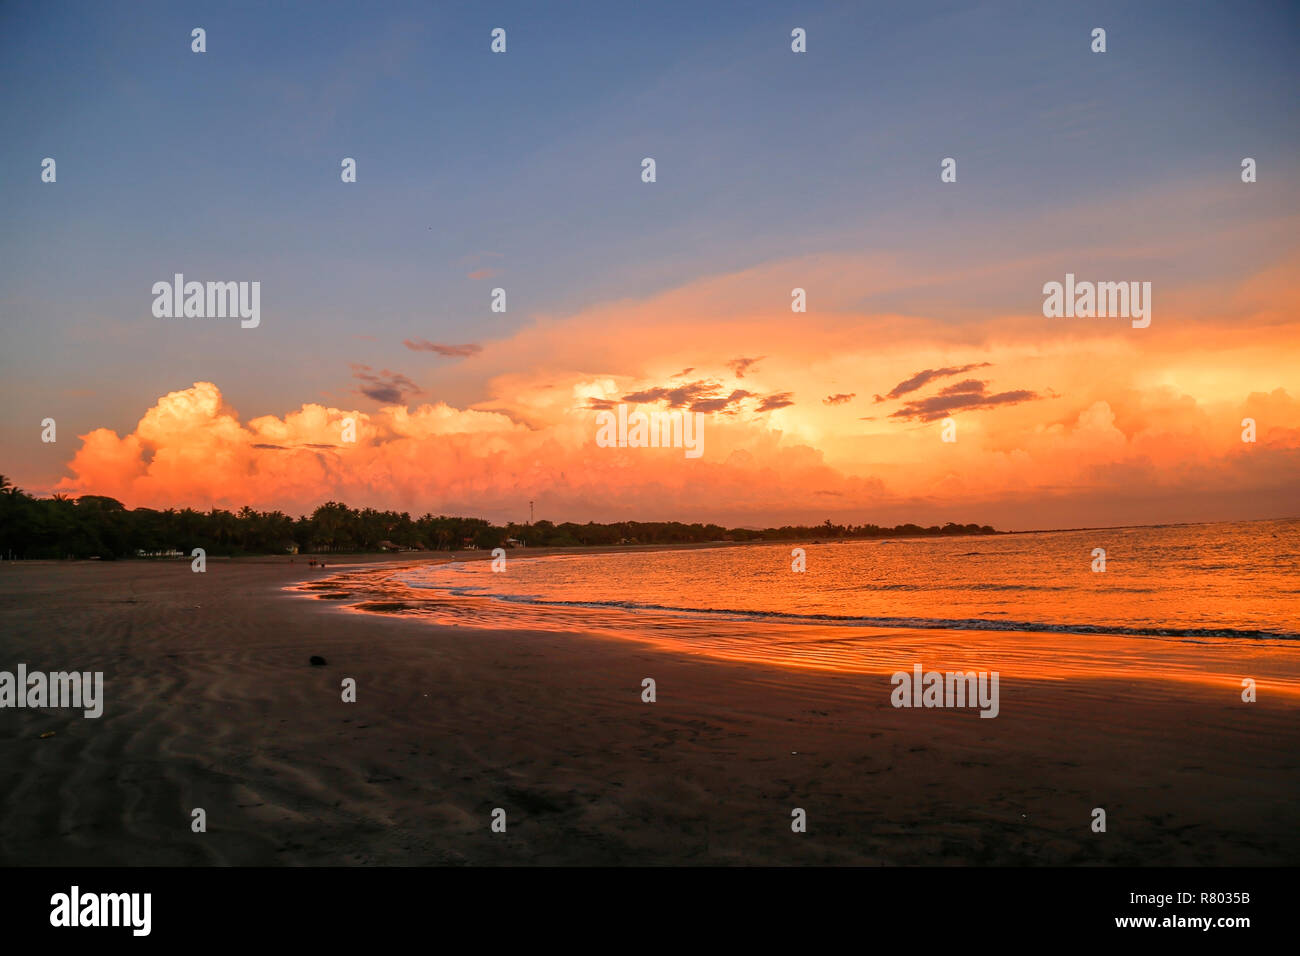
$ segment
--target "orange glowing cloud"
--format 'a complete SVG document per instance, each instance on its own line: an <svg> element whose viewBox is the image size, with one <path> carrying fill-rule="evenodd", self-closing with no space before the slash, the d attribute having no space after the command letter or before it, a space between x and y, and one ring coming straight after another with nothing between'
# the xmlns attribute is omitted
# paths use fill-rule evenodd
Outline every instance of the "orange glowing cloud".
<svg viewBox="0 0 1300 956"><path fill-rule="evenodd" d="M284 414L241 421L214 383L202 382L160 398L125 437L103 428L85 434L59 490L112 495L132 506L243 506L307 510L332 497L358 505L515 519L530 498L559 520L675 519L762 525L790 521L986 521L1013 528L1291 514L1300 463L1300 324L1287 270L1269 268L1218 299L1235 305L1231 320L1220 320L1173 292L1149 329L1085 319L1068 325L1034 315L991 315L976 323L859 312L845 272L880 283L913 281L882 263L819 257L708 279L643 300L613 302L566 317L541 316L511 335L475 348L474 361L449 368L481 397L460 408L444 400L408 406L414 385L397 373L362 370L377 412L305 404ZM704 455L691 460L680 449L604 448L596 445L596 412L622 403L703 414ZM813 289L808 313L790 312L790 289ZM941 441L941 416L956 422L956 441ZM1242 442L1243 419L1256 422L1256 442ZM355 423L356 441L343 441L346 419Z"/></svg>

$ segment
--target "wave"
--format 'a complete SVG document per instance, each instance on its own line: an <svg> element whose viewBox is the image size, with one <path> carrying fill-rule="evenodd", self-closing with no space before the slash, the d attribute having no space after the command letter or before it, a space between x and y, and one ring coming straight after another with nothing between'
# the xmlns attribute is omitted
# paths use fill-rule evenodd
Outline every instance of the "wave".
<svg viewBox="0 0 1300 956"><path fill-rule="evenodd" d="M889 583L872 582L864 584L848 584L832 589L841 591L918 592L938 593L946 591L967 592L1073 592L1079 588L1063 585L1007 584L999 583L980 583L948 586L929 584ZM483 591L481 586L462 583L452 584L410 580L402 580L403 584L411 587L464 592ZM1095 588L1096 593L1124 593L1128 594L1157 593L1157 589L1136 587L1112 586Z"/></svg>
<svg viewBox="0 0 1300 956"><path fill-rule="evenodd" d="M1031 621L992 620L984 618L946 618L858 616L719 608L696 608L618 600L601 601L597 600L575 601L546 599L535 595L490 593L486 588L474 585L442 585L404 581L409 587L445 591L456 597L484 598L524 606L663 613L701 618L743 621L778 621L783 623L834 626L941 630L1010 631L1046 633L1092 634L1183 639L1206 638L1257 640L1300 640L1300 633L1218 627L1137 627L1133 626Z"/></svg>

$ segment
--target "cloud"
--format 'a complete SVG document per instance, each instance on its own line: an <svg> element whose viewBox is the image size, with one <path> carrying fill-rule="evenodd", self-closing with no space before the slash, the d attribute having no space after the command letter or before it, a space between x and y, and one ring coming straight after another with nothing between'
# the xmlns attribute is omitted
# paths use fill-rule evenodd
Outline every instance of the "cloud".
<svg viewBox="0 0 1300 956"><path fill-rule="evenodd" d="M483 268L471 272L467 274L467 278L474 280L478 280L495 277L501 274L501 270L490 268Z"/></svg>
<svg viewBox="0 0 1300 956"><path fill-rule="evenodd" d="M756 363L763 360L764 356L754 358L737 358L725 363L737 378L743 378L746 371L750 370Z"/></svg>
<svg viewBox="0 0 1300 956"><path fill-rule="evenodd" d="M977 368L990 366L990 362L982 362L953 367L934 369L927 369L916 373L898 384L884 397L877 394L875 398L876 403L882 402L888 399L895 399L919 389L934 379L962 373Z"/></svg>
<svg viewBox="0 0 1300 956"><path fill-rule="evenodd" d="M839 393L828 396L822 400L824 405L832 406L847 403L857 396L853 393Z"/></svg>
<svg viewBox="0 0 1300 956"><path fill-rule="evenodd" d="M385 404L397 404L405 402L409 396L424 394L422 389L405 376L385 369L377 373L367 365L352 364L353 377L364 383L358 390L362 395Z"/></svg>
<svg viewBox="0 0 1300 956"><path fill-rule="evenodd" d="M419 351L430 351L446 357L469 357L482 352L482 345L471 343L460 345L450 345L433 343L423 339L405 339L402 344L410 350Z"/></svg>
<svg viewBox="0 0 1300 956"><path fill-rule="evenodd" d="M681 408L698 399L714 394L720 387L717 383L698 381L684 385L675 387L656 386L629 393L623 396L622 401L629 403L652 403L663 402L673 408Z"/></svg>
<svg viewBox="0 0 1300 956"><path fill-rule="evenodd" d="M702 398L694 400L690 405L690 412L734 412L739 406L740 402L747 398L752 397L754 393L738 389L732 391L728 396L715 398Z"/></svg>
<svg viewBox="0 0 1300 956"><path fill-rule="evenodd" d="M754 396L750 391L735 389L725 396L720 394L724 386L720 382L701 380L679 386L653 386L622 395L622 402L635 404L664 402L669 408L686 408L691 411L708 412L736 411L743 400ZM592 404L588 407L609 407Z"/></svg>
<svg viewBox="0 0 1300 956"><path fill-rule="evenodd" d="M991 395L985 394L983 382L974 382L976 390L965 388L958 390L955 386L936 396L909 402L889 417L927 422L947 417L952 411L985 409L1003 405L1010 405L1040 399L1035 392L1024 390L1014 390ZM971 383L960 383L965 386Z"/></svg>
<svg viewBox="0 0 1300 956"><path fill-rule="evenodd" d="M595 414L575 403L559 410L541 427L523 426L504 414L453 407L441 402L414 407L387 406L374 413L309 404L283 415L241 421L214 383L201 382L160 398L127 436L100 427L85 435L59 490L110 495L133 507L272 507L298 514L333 498L361 506L439 513L481 515L501 519L525 515L528 497L536 497L553 514L607 520L637 516L649 519L702 518L718 512L718 502L758 520L776 500L793 500L806 489L839 495L855 503L883 493L879 480L844 475L826 465L820 454L804 445L786 443L765 427L707 417L703 459L686 459L680 449L620 449L598 447ZM356 442L339 443L344 417L356 421Z"/></svg>
<svg viewBox="0 0 1300 956"><path fill-rule="evenodd" d="M465 362L446 363L431 398L403 376L359 365L361 383L386 404L369 414L283 398L284 414L242 421L211 382L162 396L136 396L144 417L123 434L97 427L83 435L60 490L111 495L131 505L310 508L331 497L359 505L518 519L531 496L556 520L683 519L754 525L810 520L977 521L1009 527L1051 527L1294 514L1295 475L1300 473L1300 402L1295 399L1300 297L1286 269L1272 267L1240 288L1216 278L1208 305L1200 289L1167 291L1158 324L1143 332L1101 323L1045 323L1040 315L989 311L972 321L861 311L862 284L922 281L877 262L819 257L705 279L643 299L599 303L572 315L531 315ZM675 450L596 448L596 412L631 399L705 414L704 456L689 463ZM827 396L826 382L856 382L863 370L898 383L896 406L855 421L824 400L794 404L796 394ZM808 283L811 274L826 308L790 324L787 304L770 292ZM939 444L935 419L978 408L997 412L966 416L958 443ZM728 370L739 342L761 359L744 367L744 390ZM992 366L1014 389L961 374ZM358 442L340 444L340 420L357 418ZM1258 421L1258 443L1240 441L1243 417Z"/></svg>
<svg viewBox="0 0 1300 956"><path fill-rule="evenodd" d="M757 411L762 412L766 412L793 405L793 392L780 392L768 396L762 399L758 406Z"/></svg>

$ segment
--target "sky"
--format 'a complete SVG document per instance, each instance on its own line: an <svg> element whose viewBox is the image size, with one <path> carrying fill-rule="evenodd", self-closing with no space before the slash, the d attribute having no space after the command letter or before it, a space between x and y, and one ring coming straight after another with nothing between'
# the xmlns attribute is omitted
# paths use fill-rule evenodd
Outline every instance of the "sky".
<svg viewBox="0 0 1300 956"><path fill-rule="evenodd" d="M0 6L0 470L30 493L107 494L131 506L311 510L324 501L504 520L582 520L680 520L754 526L799 522L976 522L1017 529L1282 517L1300 514L1300 314L1296 289L1300 206L1296 4L1048 3L9 4ZM179 273L193 281L259 281L261 322L154 316L152 286ZM703 414L703 450L599 447L597 413L620 405ZM1070 274L1087 281L1150 282L1151 325L1114 317L1045 318L1043 287ZM791 289L806 290L807 312L791 311ZM340 180L343 158L356 159L356 183ZM1241 182L1244 157L1256 160L1257 182ZM807 52L791 51L793 28L806 30ZM193 28L206 30L206 53L191 51ZM956 159L956 182L940 181L944 158ZM656 181L642 182L642 158L655 158ZM343 419L357 421L357 441L341 441ZM1106 29L1106 52L1091 52L1095 27ZM506 312L490 310L494 288L506 290ZM506 30L506 52L489 49L496 27ZM44 158L56 160L56 182L41 181Z"/></svg>

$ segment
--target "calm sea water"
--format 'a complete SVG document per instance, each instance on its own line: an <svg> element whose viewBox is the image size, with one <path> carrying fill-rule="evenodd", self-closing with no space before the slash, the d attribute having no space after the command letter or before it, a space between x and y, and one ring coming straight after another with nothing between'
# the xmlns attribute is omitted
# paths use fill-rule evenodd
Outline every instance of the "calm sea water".
<svg viewBox="0 0 1300 956"><path fill-rule="evenodd" d="M487 560L411 568L388 576L384 599L406 600L406 611L471 622L475 616L490 623L567 627L591 620L593 611L662 626L707 620L765 621L848 627L1018 631L1286 641L1300 639L1300 520L931 539L899 539L829 543L796 542L669 551L567 554L529 559L526 550L508 552L508 571L496 574ZM806 549L806 572L791 572L793 547ZM1096 548L1105 549L1105 572L1092 570Z"/></svg>

